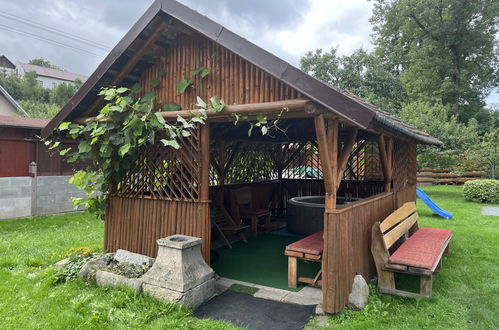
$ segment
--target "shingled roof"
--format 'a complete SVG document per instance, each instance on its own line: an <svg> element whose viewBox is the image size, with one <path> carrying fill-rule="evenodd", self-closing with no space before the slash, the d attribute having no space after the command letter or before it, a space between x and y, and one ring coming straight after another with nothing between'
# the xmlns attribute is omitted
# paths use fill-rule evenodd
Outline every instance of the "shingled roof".
<svg viewBox="0 0 499 330"><path fill-rule="evenodd" d="M364 129L373 125L422 143L440 145L440 141L422 132L363 100L327 85L270 53L234 33L210 19L174 0L156 0L146 12L103 61L75 95L44 129L41 135L48 136L61 122L76 119L95 102L100 88L108 86L124 67L131 56L139 50L141 40L145 40L153 31L159 20L171 25L180 23L222 46L292 87L301 93L347 121ZM121 85L130 86L138 80L140 73L148 64L146 59L136 64ZM166 38L157 42L165 44L170 40Z"/></svg>

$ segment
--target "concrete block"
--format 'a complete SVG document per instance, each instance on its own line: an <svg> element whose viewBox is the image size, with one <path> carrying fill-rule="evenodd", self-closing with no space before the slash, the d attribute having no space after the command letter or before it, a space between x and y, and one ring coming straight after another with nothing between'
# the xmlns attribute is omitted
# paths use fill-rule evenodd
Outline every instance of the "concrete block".
<svg viewBox="0 0 499 330"><path fill-rule="evenodd" d="M286 290L271 288L265 287L267 288L260 288L254 295L254 297L276 301L282 301L290 292Z"/></svg>
<svg viewBox="0 0 499 330"><path fill-rule="evenodd" d="M124 262L132 264L141 266L145 265L149 267L150 267L154 264L155 260L155 259L148 256L143 255L120 249L118 249L114 255L114 259L119 262Z"/></svg>
<svg viewBox="0 0 499 330"><path fill-rule="evenodd" d="M142 290L142 281L138 278L128 278L124 276L104 271L97 271L95 274L95 281L97 285L102 286L112 286L110 287L124 286L132 288L134 291L139 292Z"/></svg>
<svg viewBox="0 0 499 330"><path fill-rule="evenodd" d="M84 278L86 279L90 273L91 272L95 270L98 270L107 266L110 260L106 257L102 257L104 258L93 259L89 260L81 269L78 274L79 277Z"/></svg>
<svg viewBox="0 0 499 330"><path fill-rule="evenodd" d="M0 178L0 188L6 188L11 186L11 181L9 177L4 177L6 178Z"/></svg>
<svg viewBox="0 0 499 330"><path fill-rule="evenodd" d="M211 297L215 292L215 279L213 278L197 286L192 288L185 292L181 292L145 283L143 283L142 288L144 293L161 300L175 302L180 303L189 307L194 310L200 305Z"/></svg>

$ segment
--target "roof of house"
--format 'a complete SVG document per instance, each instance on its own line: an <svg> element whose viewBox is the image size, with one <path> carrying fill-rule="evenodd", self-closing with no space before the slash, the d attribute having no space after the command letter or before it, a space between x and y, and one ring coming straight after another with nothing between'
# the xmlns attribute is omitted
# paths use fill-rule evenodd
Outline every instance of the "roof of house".
<svg viewBox="0 0 499 330"><path fill-rule="evenodd" d="M33 118L18 117L6 116L0 116L0 127L14 127L29 128L42 129L48 124L50 120L45 119Z"/></svg>
<svg viewBox="0 0 499 330"><path fill-rule="evenodd" d="M67 81L74 81L78 79L84 82L88 79L88 76L83 75L56 69L30 64L18 62L18 65L21 66L24 72L28 72L32 71L36 72L38 76L41 76L54 78Z"/></svg>
<svg viewBox="0 0 499 330"><path fill-rule="evenodd" d="M15 69L15 64L10 61L5 55L1 55L0 58L0 67L8 68L11 69ZM3 65L1 64L4 63ZM8 66L5 66L6 65Z"/></svg>
<svg viewBox="0 0 499 330"><path fill-rule="evenodd" d="M97 98L98 91L111 83L127 63L128 59L141 48L140 40L145 40L152 34L158 20L172 25L178 22L199 33L238 55L244 59L275 77L342 118L364 129L372 125L377 126L403 136L408 137L422 143L441 145L440 141L422 132L363 100L325 84L281 59L248 41L203 15L174 0L156 0L147 11L115 47L73 97L44 129L41 135L48 136L62 121L76 118L93 104ZM147 59L139 62L125 78L122 85L131 85L137 81L140 75L140 71L148 64ZM169 38L165 38L157 42L168 45Z"/></svg>
<svg viewBox="0 0 499 330"><path fill-rule="evenodd" d="M21 115L25 115L26 116L28 115L26 111L21 107L9 93L0 85L0 94L2 94L7 100Z"/></svg>

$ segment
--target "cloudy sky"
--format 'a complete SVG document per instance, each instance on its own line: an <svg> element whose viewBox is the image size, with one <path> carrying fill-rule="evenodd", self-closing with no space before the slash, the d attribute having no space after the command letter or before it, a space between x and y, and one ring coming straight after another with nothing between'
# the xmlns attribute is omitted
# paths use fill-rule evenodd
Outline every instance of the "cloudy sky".
<svg viewBox="0 0 499 330"><path fill-rule="evenodd" d="M74 72L89 75L143 13L153 1L93 0L80 1L56 0L0 0L0 55L4 54L12 61L20 61L25 62L32 58L41 57ZM183 3L218 22L251 41L297 66L302 55L308 51L318 48L329 49L336 46L340 54L349 54L360 47L372 49L370 34L372 32L368 21L372 10L372 2L364 0L179 0ZM499 94L489 98L489 102L499 102Z"/></svg>

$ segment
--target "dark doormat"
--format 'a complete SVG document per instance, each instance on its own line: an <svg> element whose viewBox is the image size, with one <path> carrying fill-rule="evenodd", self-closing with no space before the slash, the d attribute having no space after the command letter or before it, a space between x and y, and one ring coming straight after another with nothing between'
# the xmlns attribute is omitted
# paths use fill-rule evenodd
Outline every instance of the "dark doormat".
<svg viewBox="0 0 499 330"><path fill-rule="evenodd" d="M227 290L223 293L215 297L203 304L195 311L194 315L199 318L228 321L237 326L248 329L271 329L275 330L282 329L300 329L305 326L315 310L315 305L300 305L278 302L254 297L247 294Z"/></svg>

